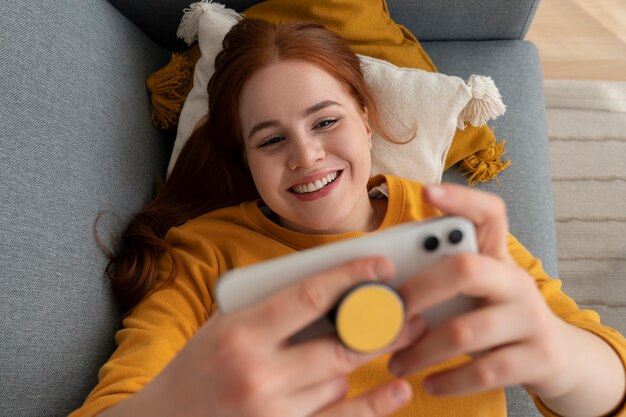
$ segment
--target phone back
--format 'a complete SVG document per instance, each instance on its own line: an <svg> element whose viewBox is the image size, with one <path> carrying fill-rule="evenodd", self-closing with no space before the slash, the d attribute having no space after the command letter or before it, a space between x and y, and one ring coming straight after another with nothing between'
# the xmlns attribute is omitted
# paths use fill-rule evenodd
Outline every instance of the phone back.
<svg viewBox="0 0 626 417"><path fill-rule="evenodd" d="M381 255L389 258L395 263L397 274L390 283L393 287L397 287L423 269L445 256L465 252L474 253L478 251L474 225L464 218L453 216L445 216L418 222L406 223L356 238L317 247L249 266L231 270L223 274L218 281L216 295L220 309L225 315L234 312L258 302L279 290L304 278L349 261L372 255ZM423 314L429 326L435 325L447 317L470 309L474 304L474 300L464 297L459 297L432 308Z"/></svg>

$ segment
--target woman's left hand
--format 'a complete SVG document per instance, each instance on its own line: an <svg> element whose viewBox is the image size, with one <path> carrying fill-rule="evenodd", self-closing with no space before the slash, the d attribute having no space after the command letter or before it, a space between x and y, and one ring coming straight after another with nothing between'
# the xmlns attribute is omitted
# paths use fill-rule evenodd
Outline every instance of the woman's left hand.
<svg viewBox="0 0 626 417"><path fill-rule="evenodd" d="M429 203L447 214L463 216L476 224L479 254L462 254L446 257L423 271L398 289L405 302L409 319L437 304L461 294L479 298L479 308L451 319L428 331L411 346L396 353L390 363L391 372L403 376L462 354L474 354L472 360L456 368L432 375L425 380L425 389L433 394L468 394L498 388L512 384L522 384L540 396L553 397L566 393L574 382L568 372L568 340L573 328L556 316L547 305L530 274L515 263L508 250L508 226L505 203L495 195L451 184L425 188L424 196Z"/></svg>

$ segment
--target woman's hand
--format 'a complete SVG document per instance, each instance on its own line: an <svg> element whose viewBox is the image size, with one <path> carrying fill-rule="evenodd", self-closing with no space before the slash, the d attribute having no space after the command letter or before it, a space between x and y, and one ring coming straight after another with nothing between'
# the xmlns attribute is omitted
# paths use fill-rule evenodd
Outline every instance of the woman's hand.
<svg viewBox="0 0 626 417"><path fill-rule="evenodd" d="M357 398L348 401L343 399L349 386L345 375L376 356L352 353L335 338L330 336L294 345L287 341L292 335L329 311L344 292L358 282L370 280L388 280L393 276L394 268L390 261L376 256L353 262L306 279L241 312L225 316L215 313L156 379L128 400L119 404L119 413L132 412L128 415L230 416L234 417L257 416L313 416L326 417L350 415L369 416L382 416L390 414L407 402L412 395L410 385L405 381L397 379ZM389 350L405 347L423 331L425 326L420 319L406 326L397 342Z"/></svg>
<svg viewBox="0 0 626 417"><path fill-rule="evenodd" d="M571 412L572 398L580 397L581 385L589 376L581 373L577 365L593 357L596 352L601 356L612 353L612 348L593 335L567 324L553 313L543 298L533 278L515 263L508 250L508 227L505 203L495 195L451 184L426 188L424 194L427 201L445 213L463 216L476 224L479 253L450 256L423 271L398 289L407 304L407 317L414 317L426 309L460 294L479 298L479 308L454 318L426 332L417 342L395 354L390 362L390 368L393 373L402 376L462 354L473 354L473 360L459 367L429 376L425 382L425 389L434 394L468 394L498 388L512 384L522 384L543 399L567 399L553 402L560 407L568 403L561 411ZM617 403L608 401L595 410L609 411Z"/></svg>
<svg viewBox="0 0 626 417"><path fill-rule="evenodd" d="M411 317L426 309L460 294L480 298L478 309L456 317L437 327L429 330L416 344L394 355L389 367L395 374L405 375L465 353L475 354L474 360L458 368L429 377L425 382L425 389L436 394L466 394L497 388L509 384L524 383L547 394L567 388L567 381L558 381L565 368L563 342L559 337L563 324L548 308L530 275L515 264L508 250L508 227L505 205L498 196L450 184L438 187L427 187L423 195L430 204L448 214L460 215L472 221L476 226L479 254L462 254L448 257L423 271L398 289L407 304L407 316Z"/></svg>

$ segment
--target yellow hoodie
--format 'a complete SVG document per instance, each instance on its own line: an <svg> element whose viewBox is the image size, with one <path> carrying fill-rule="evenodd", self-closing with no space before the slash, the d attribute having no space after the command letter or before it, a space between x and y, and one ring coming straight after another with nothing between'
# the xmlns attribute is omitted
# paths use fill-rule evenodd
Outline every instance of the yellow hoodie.
<svg viewBox="0 0 626 417"><path fill-rule="evenodd" d="M299 250L362 235L362 231L332 235L309 235L288 230L274 223L263 214L256 201L214 211L190 220L183 225L169 230L165 239L173 246L181 262L177 279L145 298L123 321L123 329L116 334L117 349L99 372L99 382L87 398L83 406L69 416L74 417L93 416L138 391L160 372L217 308L213 291L220 274L230 269L289 254ZM506 402L503 389L462 397L437 397L428 395L422 388L422 380L433 371L451 367L466 361L468 357L460 357L426 369L408 378L414 389L414 400L393 416L506 416ZM601 324L597 313L589 310L580 310L572 299L561 292L561 280L548 277L541 265L514 237L509 237L509 249L516 262L533 276L545 299L555 313L568 323L595 333L611 345L626 365L626 339L616 331ZM424 219L441 214L422 200L422 185L392 176L376 176L370 182L370 188L386 182L388 186L388 208L380 229L406 222ZM385 355L359 368L349 376L350 386L349 396L355 396L393 378L387 369L388 356ZM159 276L167 277L171 268L171 258L162 255L159 265ZM538 409L546 416L555 416L535 397ZM626 406L615 415L626 415Z"/></svg>

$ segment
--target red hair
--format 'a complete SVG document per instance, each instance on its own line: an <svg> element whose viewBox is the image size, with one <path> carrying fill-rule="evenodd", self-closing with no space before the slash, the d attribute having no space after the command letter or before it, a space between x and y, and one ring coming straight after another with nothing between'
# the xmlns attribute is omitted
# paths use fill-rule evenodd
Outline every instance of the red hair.
<svg viewBox="0 0 626 417"><path fill-rule="evenodd" d="M223 50L216 56L215 71L208 84L209 114L196 128L185 144L169 177L152 202L133 217L122 237L119 252L110 258L107 270L115 291L128 309L132 308L157 287L157 262L165 251L173 259L173 268L166 282L176 277L177 263L172 248L164 239L169 229L210 211L260 198L246 164L239 115L240 94L245 83L254 73L271 63L280 60L302 60L319 66L340 81L362 109L367 109L370 125L385 137L386 130L379 119L374 100L365 83L358 58L343 39L317 23L293 23L278 25L255 19L243 19L232 28L223 40Z"/></svg>

